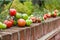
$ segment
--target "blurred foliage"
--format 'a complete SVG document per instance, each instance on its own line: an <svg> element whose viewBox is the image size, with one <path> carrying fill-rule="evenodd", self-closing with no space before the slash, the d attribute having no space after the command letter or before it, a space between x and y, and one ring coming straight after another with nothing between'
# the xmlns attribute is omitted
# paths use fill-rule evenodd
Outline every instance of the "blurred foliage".
<svg viewBox="0 0 60 40"><path fill-rule="evenodd" d="M1 7L1 9L4 11L1 11L0 16L0 21L2 22L7 19L7 18L9 14L9 9L12 3L12 1L5 10L6 3L5 5L4 3Z"/></svg>
<svg viewBox="0 0 60 40"><path fill-rule="evenodd" d="M60 10L60 0L44 0L45 7L44 5L44 7L49 10L52 11L52 10L56 9Z"/></svg>
<svg viewBox="0 0 60 40"><path fill-rule="evenodd" d="M37 3L34 7L34 11L33 15L37 17L43 17L44 14L49 12L49 10L48 10L43 7L40 7Z"/></svg>
<svg viewBox="0 0 60 40"><path fill-rule="evenodd" d="M41 10L39 9L41 9L37 3L34 7L34 11L33 15L38 17L43 15L43 11Z"/></svg>
<svg viewBox="0 0 60 40"><path fill-rule="evenodd" d="M42 15L46 13L51 12L56 9L60 11L60 0L42 0L44 1L44 5L40 7L40 6L37 7L33 10L37 10L34 12L37 12L33 14L36 16L36 15L39 16L40 14L40 17L42 13ZM37 5L38 5L38 4L37 3Z"/></svg>
<svg viewBox="0 0 60 40"><path fill-rule="evenodd" d="M34 9L32 8L34 8L32 3L31 0L30 1L26 0L26 1L22 3L18 0L14 0L10 8L14 8L18 11L16 12L27 13L29 16L33 11ZM8 9L10 4L12 3L10 3L4 8L7 9Z"/></svg>
<svg viewBox="0 0 60 40"><path fill-rule="evenodd" d="M0 20L2 23L5 19L6 21L7 16L9 15L9 11L7 10L3 11L2 11L0 15Z"/></svg>
<svg viewBox="0 0 60 40"><path fill-rule="evenodd" d="M12 1L10 0L0 0L0 13L4 10L5 6L10 2Z"/></svg>
<svg viewBox="0 0 60 40"><path fill-rule="evenodd" d="M10 9L11 6L13 2L8 3L5 7L4 10Z"/></svg>
<svg viewBox="0 0 60 40"><path fill-rule="evenodd" d="M27 8L25 12L29 15L30 14L32 14L34 10L34 6L33 6L32 2L30 2L26 1L28 2L24 2L24 6Z"/></svg>

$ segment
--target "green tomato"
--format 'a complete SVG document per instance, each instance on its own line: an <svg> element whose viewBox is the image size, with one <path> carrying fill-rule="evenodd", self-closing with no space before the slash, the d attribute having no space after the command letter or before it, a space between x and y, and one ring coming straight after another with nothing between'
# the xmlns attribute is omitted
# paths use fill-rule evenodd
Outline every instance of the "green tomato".
<svg viewBox="0 0 60 40"><path fill-rule="evenodd" d="M0 22L0 29L4 29L8 27L4 24Z"/></svg>
<svg viewBox="0 0 60 40"><path fill-rule="evenodd" d="M28 20L30 19L26 20L26 25L28 26L32 24L32 20Z"/></svg>
<svg viewBox="0 0 60 40"><path fill-rule="evenodd" d="M0 21L0 29L2 29L3 25Z"/></svg>
<svg viewBox="0 0 60 40"><path fill-rule="evenodd" d="M17 19L21 18L23 16L19 13L17 13L16 16Z"/></svg>
<svg viewBox="0 0 60 40"><path fill-rule="evenodd" d="M6 29L8 27L4 24L2 24L2 29Z"/></svg>
<svg viewBox="0 0 60 40"><path fill-rule="evenodd" d="M27 14L24 14L22 15L23 19L26 19L24 20L28 19L28 15Z"/></svg>

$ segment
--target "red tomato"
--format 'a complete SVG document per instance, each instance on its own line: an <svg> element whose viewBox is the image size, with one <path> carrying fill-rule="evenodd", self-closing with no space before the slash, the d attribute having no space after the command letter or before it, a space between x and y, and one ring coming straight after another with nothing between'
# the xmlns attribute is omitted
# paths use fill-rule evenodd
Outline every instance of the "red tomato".
<svg viewBox="0 0 60 40"><path fill-rule="evenodd" d="M57 13L53 13L52 12L51 17L56 17L57 15Z"/></svg>
<svg viewBox="0 0 60 40"><path fill-rule="evenodd" d="M48 17L44 15L43 17L46 21L47 18Z"/></svg>
<svg viewBox="0 0 60 40"><path fill-rule="evenodd" d="M16 22L18 22L18 26L22 27L26 25L26 21L24 19L20 19Z"/></svg>
<svg viewBox="0 0 60 40"><path fill-rule="evenodd" d="M10 9L10 16L15 16L16 14L16 10L14 9Z"/></svg>
<svg viewBox="0 0 60 40"><path fill-rule="evenodd" d="M54 17L58 16L57 15L57 13L54 13Z"/></svg>
<svg viewBox="0 0 60 40"><path fill-rule="evenodd" d="M52 16L49 14L44 14L45 17L50 18Z"/></svg>
<svg viewBox="0 0 60 40"><path fill-rule="evenodd" d="M29 19L31 19L33 23L35 23L37 19L35 18L37 17L32 17Z"/></svg>
<svg viewBox="0 0 60 40"><path fill-rule="evenodd" d="M12 22L12 24L14 24L14 20L12 19L8 21Z"/></svg>
<svg viewBox="0 0 60 40"><path fill-rule="evenodd" d="M51 16L52 15L48 14L47 17L50 18Z"/></svg>
<svg viewBox="0 0 60 40"><path fill-rule="evenodd" d="M7 25L7 29L8 28L12 27L12 22L7 20L6 20L3 22Z"/></svg>
<svg viewBox="0 0 60 40"><path fill-rule="evenodd" d="M7 20L5 20L4 23L5 24L9 21Z"/></svg>
<svg viewBox="0 0 60 40"><path fill-rule="evenodd" d="M48 16L48 14L44 14L44 16Z"/></svg>

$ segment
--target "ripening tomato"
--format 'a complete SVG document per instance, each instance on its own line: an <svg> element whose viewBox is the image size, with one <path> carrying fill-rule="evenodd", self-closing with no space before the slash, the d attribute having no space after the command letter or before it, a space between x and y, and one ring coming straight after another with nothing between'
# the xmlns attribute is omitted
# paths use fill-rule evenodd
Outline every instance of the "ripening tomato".
<svg viewBox="0 0 60 40"><path fill-rule="evenodd" d="M50 18L51 16L51 14L48 14L47 17Z"/></svg>
<svg viewBox="0 0 60 40"><path fill-rule="evenodd" d="M43 18L44 19L46 20L47 18L48 17L44 15Z"/></svg>
<svg viewBox="0 0 60 40"><path fill-rule="evenodd" d="M10 16L15 16L16 14L16 10L14 9L10 9L9 13L10 11Z"/></svg>
<svg viewBox="0 0 60 40"><path fill-rule="evenodd" d="M48 16L48 14L44 14L44 16Z"/></svg>
<svg viewBox="0 0 60 40"><path fill-rule="evenodd" d="M4 23L5 24L9 21L7 20L5 20Z"/></svg>
<svg viewBox="0 0 60 40"><path fill-rule="evenodd" d="M57 15L58 14L53 12L51 15L52 17L56 17Z"/></svg>
<svg viewBox="0 0 60 40"><path fill-rule="evenodd" d="M26 21L24 19L20 19L17 21L18 25L18 26L22 27L26 25Z"/></svg>
<svg viewBox="0 0 60 40"><path fill-rule="evenodd" d="M12 19L8 20L13 23L11 24L14 24L14 20Z"/></svg>
<svg viewBox="0 0 60 40"><path fill-rule="evenodd" d="M32 20L33 23L35 23L37 19L35 18L37 17L31 17L30 20Z"/></svg>
<svg viewBox="0 0 60 40"><path fill-rule="evenodd" d="M12 22L7 20L5 20L4 23L5 24L7 25L7 29L8 28L12 27Z"/></svg>
<svg viewBox="0 0 60 40"><path fill-rule="evenodd" d="M37 22L40 23L41 21L41 19L39 18L37 18Z"/></svg>
<svg viewBox="0 0 60 40"><path fill-rule="evenodd" d="M57 13L54 13L54 17L58 16L57 15Z"/></svg>

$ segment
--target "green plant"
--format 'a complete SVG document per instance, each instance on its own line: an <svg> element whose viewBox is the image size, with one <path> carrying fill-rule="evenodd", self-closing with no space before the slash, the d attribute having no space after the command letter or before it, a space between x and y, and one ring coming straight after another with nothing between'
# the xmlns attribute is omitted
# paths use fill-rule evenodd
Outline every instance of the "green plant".
<svg viewBox="0 0 60 40"><path fill-rule="evenodd" d="M25 12L29 15L33 12L34 9L32 3L33 2L27 1L25 3L24 1L24 6L27 8Z"/></svg>
<svg viewBox="0 0 60 40"><path fill-rule="evenodd" d="M34 7L34 11L33 15L37 17L42 17L44 13L43 7L41 7L37 4L35 4Z"/></svg>
<svg viewBox="0 0 60 40"><path fill-rule="evenodd" d="M51 11L55 9L56 9L60 10L60 0L43 0L45 1L44 5L45 3L45 8Z"/></svg>
<svg viewBox="0 0 60 40"><path fill-rule="evenodd" d="M9 14L9 11L7 10L3 11L2 11L0 15L0 21L2 22L6 19Z"/></svg>
<svg viewBox="0 0 60 40"><path fill-rule="evenodd" d="M18 1L20 0L14 0L10 8L14 8L18 11L16 12L25 13L29 15L32 13L33 13L33 8L34 10L32 2L31 1L31 0L30 1L26 0L26 1L22 3ZM10 3L4 8L7 9L8 9L10 4L12 3Z"/></svg>

